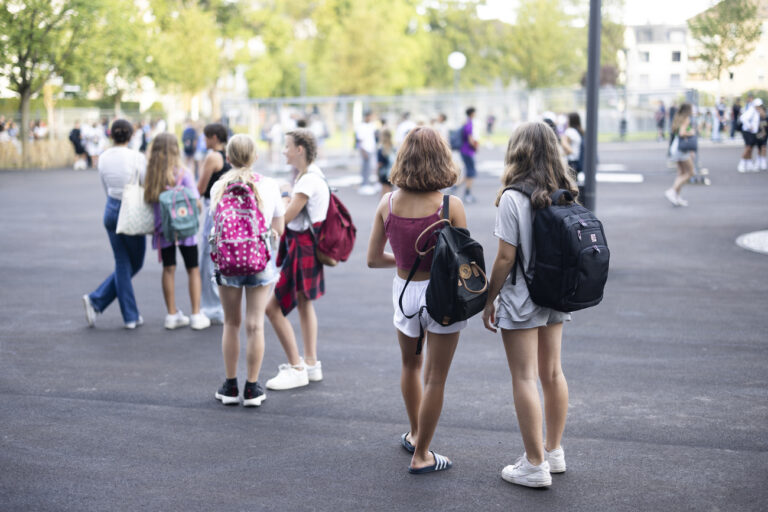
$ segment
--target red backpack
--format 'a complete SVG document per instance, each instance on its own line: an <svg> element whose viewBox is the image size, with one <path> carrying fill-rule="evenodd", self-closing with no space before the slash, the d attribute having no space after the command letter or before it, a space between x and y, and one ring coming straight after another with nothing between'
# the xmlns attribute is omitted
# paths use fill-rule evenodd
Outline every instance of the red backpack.
<svg viewBox="0 0 768 512"><path fill-rule="evenodd" d="M356 237L356 228L352 221L349 211L336 195L329 189L329 204L325 220L317 235L313 229L309 229L315 241L315 253L318 261L327 266L336 266L339 261L343 262L347 260L352 251Z"/></svg>

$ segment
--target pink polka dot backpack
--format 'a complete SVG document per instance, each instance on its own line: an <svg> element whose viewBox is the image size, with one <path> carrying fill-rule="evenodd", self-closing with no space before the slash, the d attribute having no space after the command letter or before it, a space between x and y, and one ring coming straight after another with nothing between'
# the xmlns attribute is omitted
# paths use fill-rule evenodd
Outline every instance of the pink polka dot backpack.
<svg viewBox="0 0 768 512"><path fill-rule="evenodd" d="M258 195L250 185L238 181L228 185L216 209L214 216L214 230L211 246L211 257L219 272L225 276L240 276L256 274L264 270L270 258L268 243L269 232L263 215L259 207ZM260 176L254 173L254 181L259 182Z"/></svg>

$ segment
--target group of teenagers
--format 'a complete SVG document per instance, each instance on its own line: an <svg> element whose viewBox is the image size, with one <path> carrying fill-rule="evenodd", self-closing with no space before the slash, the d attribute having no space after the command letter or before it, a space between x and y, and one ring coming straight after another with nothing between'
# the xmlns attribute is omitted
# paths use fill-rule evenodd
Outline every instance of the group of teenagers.
<svg viewBox="0 0 768 512"><path fill-rule="evenodd" d="M260 405L267 396L258 380L264 353L264 319L268 317L289 361L266 384L267 389L292 389L323 378L317 354L318 321L312 302L324 294L323 266L315 257L313 229L317 233L325 218L331 193L324 176L314 162L318 147L312 131L298 128L286 134L283 155L296 172L292 188L251 170L256 157L255 144L249 135L239 134L229 138L223 125L207 125L204 131L209 151L197 186L208 208L202 237L205 241L224 189L237 181L252 187L260 210L271 231L271 257L265 270L253 275L223 276L214 267L210 284L215 284L223 310L222 349L226 379L214 396L224 404ZM551 193L564 188L576 199L579 190L561 157L557 135L546 123L534 122L520 125L508 141L501 187L495 202L497 210L494 232L499 245L488 281L488 298L481 316L485 327L495 333L500 330L513 382L513 397L525 452L500 473L505 481L531 487L551 486L551 473L563 473L567 467L561 442L568 408L568 387L560 364L563 324L571 315L537 305L531 299L524 276L530 280L532 266L515 265L518 248L524 261L533 261L532 222L536 210L551 205ZM377 206L367 250L368 267L395 269L392 287L393 322L401 352L401 389L410 429L400 436L400 446L412 456L407 470L414 475L446 470L454 465L448 458L429 449L442 411L445 383L465 320L445 326L428 315L412 315L425 306L432 259L429 251L405 287L417 257L417 238L443 217L443 204L447 204L447 217L453 227L467 228L465 209L460 198L442 192L455 184L460 174L445 138L432 127L412 127L398 151L389 178L395 190L384 195ZM150 203L155 193L190 179L190 173L179 164L177 138L165 133L154 139L146 166L124 146L132 131L128 122L115 121L111 131L115 146L104 153L98 168L108 198L103 221L115 256L115 271L92 293L83 297L88 324L117 297L127 329L141 324L130 279L142 266L145 237L115 234L122 188L138 170ZM176 246L182 253L190 279L193 315L199 314L200 276L194 240L166 241L157 229L152 241L164 266L163 286L169 318L180 314L173 301L172 288ZM241 402L236 374L241 324L245 324L247 373ZM294 307L298 308L304 348L301 358L293 329L286 316ZM421 327L426 333L423 354L417 351ZM531 196L509 188L512 184L525 185ZM544 396L543 412L536 383L540 382ZM201 260L210 259L203 244Z"/></svg>

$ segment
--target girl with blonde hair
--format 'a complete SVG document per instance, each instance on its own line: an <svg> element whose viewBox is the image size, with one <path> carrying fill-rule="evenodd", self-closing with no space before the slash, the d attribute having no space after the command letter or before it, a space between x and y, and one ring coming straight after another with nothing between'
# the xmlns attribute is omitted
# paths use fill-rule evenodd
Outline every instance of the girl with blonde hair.
<svg viewBox="0 0 768 512"><path fill-rule="evenodd" d="M680 151L678 148L681 137L689 137L696 134L696 130L694 125L691 121L692 115L692 106L684 102L676 113L672 121L671 130L673 139L670 148L670 159L676 162L677 166L677 175L671 188L665 191L665 197L675 206L687 206L688 202L679 195L682 188L690 179L694 174L694 165L691 156L693 152L685 151Z"/></svg>
<svg viewBox="0 0 768 512"><path fill-rule="evenodd" d="M539 306L532 301L520 266L515 264L517 255L528 269L534 268L530 263L534 257L532 223L535 211L551 205L551 194L560 188L569 191L574 201L579 192L560 157L556 134L543 122L521 124L510 139L505 158L505 169L502 176L503 187L496 198L497 213L494 233L499 240L498 251L491 273L487 303L483 312L483 321L486 328L495 333L500 328L513 383L514 402L525 451L515 464L503 467L502 478L512 483L533 487L551 486L551 472L565 472L565 461L561 442L568 406L568 388L560 363L563 322L571 319L569 314ZM536 381L541 383L545 401L546 439L542 433L542 411ZM530 198L517 190L506 188L512 185L522 185L531 191ZM532 270L525 270L530 280Z"/></svg>
<svg viewBox="0 0 768 512"><path fill-rule="evenodd" d="M239 391L236 374L240 345L239 333L242 320L242 298L245 294L246 365L247 374L243 392L243 405L258 407L266 399L266 395L258 379L263 359L265 311L274 284L279 277L272 248L273 241L283 233L285 209L279 188L275 180L260 175L251 169L256 158L255 143L249 135L237 134L230 139L226 147L226 156L232 168L216 181L211 190L211 210L215 219L217 208L228 186L236 182L243 182L253 190L257 205L267 227L272 230L268 243L270 257L264 270L255 274L235 276L224 276L217 269L215 275L224 314L224 324L222 336L222 349L226 379L214 396L225 405L239 404ZM217 228L214 223L211 234Z"/></svg>
<svg viewBox="0 0 768 512"><path fill-rule="evenodd" d="M436 236L418 238L425 231L441 220L444 197L440 190L454 185L459 175L447 142L436 130L426 127L415 127L407 135L398 151L389 181L400 189L384 196L378 205L368 246L367 263L370 268L396 268L392 289L393 319L402 356L401 389L411 430L401 435L400 445L412 455L408 472L418 474L449 469L453 464L448 458L428 450L441 413L446 379L465 321L443 326L428 315L405 316L419 311L426 303L426 292L429 282L432 259L431 251L424 257L407 288L406 282L417 257L415 244L419 241L419 249L435 246ZM466 219L463 204L457 196L448 196L449 220L453 226L466 228ZM416 353L422 317L424 321L426 359L422 387L421 378L424 356ZM393 252L384 252L388 240ZM402 309L399 298L404 289Z"/></svg>
<svg viewBox="0 0 768 512"><path fill-rule="evenodd" d="M200 199L194 178L190 171L183 167L180 162L179 147L176 137L168 132L158 134L151 143L149 160L147 166L145 192L145 201L154 206L155 228L151 246L159 251L159 258L163 265L162 280L162 288L167 311L164 323L165 329L174 329L188 325L197 330L204 329L210 326L210 320L200 312L201 280L198 264L198 254L196 237L192 236L179 240L166 240L162 228L162 218L159 200L160 194L169 189L180 186L185 187L196 202ZM176 307L175 290L176 250L177 245L183 258L188 277L192 316L188 317Z"/></svg>

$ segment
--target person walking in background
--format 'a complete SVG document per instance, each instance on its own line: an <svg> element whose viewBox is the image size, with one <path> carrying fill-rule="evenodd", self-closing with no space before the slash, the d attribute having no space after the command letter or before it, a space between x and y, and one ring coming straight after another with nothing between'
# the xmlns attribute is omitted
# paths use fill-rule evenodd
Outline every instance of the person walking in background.
<svg viewBox="0 0 768 512"><path fill-rule="evenodd" d="M377 172L381 189L383 195L392 191L392 184L389 177L396 155L393 144L391 131L388 129L383 129L380 136L381 140L377 153Z"/></svg>
<svg viewBox="0 0 768 512"><path fill-rule="evenodd" d="M105 136L103 128L97 121L93 121L92 125L86 133L85 140L85 145L87 153L91 161L91 167L98 167L98 160L104 148L105 142Z"/></svg>
<svg viewBox="0 0 768 512"><path fill-rule="evenodd" d="M198 170L196 166L196 162L194 158L196 149L197 137L197 133L191 120L187 120L186 123L185 128L182 133L183 160L183 164L187 169L191 170L195 178L198 179Z"/></svg>
<svg viewBox="0 0 768 512"><path fill-rule="evenodd" d="M757 162L754 166L756 170L763 171L768 170L768 162L766 159L766 144L768 140L768 120L765 107L761 100L760 104L756 108L759 115L759 119L758 130L755 137L755 145L757 149Z"/></svg>
<svg viewBox="0 0 768 512"><path fill-rule="evenodd" d="M75 121L73 129L69 132L69 139L73 146L75 154L74 170L86 169L87 167L86 151L82 141L82 135L79 121Z"/></svg>
<svg viewBox="0 0 768 512"><path fill-rule="evenodd" d="M722 137L723 127L726 122L726 106L724 97L720 97L719 101L716 103L715 107L712 140L718 142L722 141Z"/></svg>
<svg viewBox="0 0 768 512"><path fill-rule="evenodd" d="M210 209L215 212L228 186L237 182L243 182L253 190L257 207L266 227L272 234L266 242L269 259L265 268L259 273L235 276L224 276L217 270L216 277L224 313L224 326L222 336L222 350L226 379L214 396L225 405L237 404L240 400L236 374L240 345L239 333L242 320L242 298L245 294L246 361L247 371L243 394L243 405L259 407L267 395L258 381L264 353L264 328L266 307L273 285L279 277L273 253L271 240L283 234L285 207L277 182L253 172L252 167L256 158L255 143L248 135L239 134L233 136L227 146L226 155L233 168L222 176L212 187Z"/></svg>
<svg viewBox="0 0 768 512"><path fill-rule="evenodd" d="M416 353L422 315L405 316L419 311L426 303L426 290L429 283L432 253L427 253L409 283L409 273L417 258L415 246L420 234L440 221L444 197L440 190L454 185L458 177L458 171L453 161L449 144L435 129L418 127L411 130L398 152L390 179L400 189L383 197L379 204L375 215L367 253L367 263L370 268L396 268L392 289L393 319L402 356L401 389L411 430L401 435L401 446L412 454L408 472L418 474L449 469L453 464L448 458L428 450L441 414L445 384L461 331L468 323L462 320L445 327L426 314L426 358L423 387L420 380L424 356ZM462 202L456 196L449 196L449 220L454 227L466 228L466 218ZM437 241L434 236L419 243L430 248ZM392 248L392 253L385 252L387 241ZM403 293L402 310L399 304Z"/></svg>
<svg viewBox="0 0 768 512"><path fill-rule="evenodd" d="M736 97L733 102L731 110L731 126L730 135L731 139L735 139L735 134L737 131L741 131L741 126L739 118L740 118L741 110L740 98Z"/></svg>
<svg viewBox="0 0 768 512"><path fill-rule="evenodd" d="M576 183L578 180L578 176L582 171L581 165L584 133L582 128L579 113L573 112L568 114L568 122L567 127L560 139L563 149L567 157L567 164L572 178Z"/></svg>
<svg viewBox="0 0 768 512"><path fill-rule="evenodd" d="M757 144L757 134L759 130L760 122L760 114L757 109L763 105L761 98L756 98L749 101L740 117L741 126L741 130L744 142L744 150L740 161L737 167L737 171L741 173L748 172L755 172L759 170L758 164L752 160L752 153L753 149Z"/></svg>
<svg viewBox="0 0 768 512"><path fill-rule="evenodd" d="M114 145L105 151L99 162L99 177L107 197L103 220L113 253L115 264L115 271L104 280L96 290L82 297L85 309L86 320L90 328L94 326L96 315L103 312L117 297L126 330L133 329L144 323L139 313L131 280L143 265L146 245L145 235L125 235L116 233L117 222L124 186L135 180L143 184L146 168L146 161L143 155L127 147L131 137L133 129L129 121L119 119L112 124L111 133Z"/></svg>
<svg viewBox="0 0 768 512"><path fill-rule="evenodd" d="M497 255L492 268L487 302L483 312L483 321L486 328L495 333L500 328L509 367L512 376L514 404L525 451L515 464L504 467L501 474L505 481L529 487L544 487L552 484L550 473L562 473L567 468L561 443L568 407L568 388L561 364L563 321L570 321L570 314L539 306L532 301L520 266L514 264L519 256L529 269L534 254L532 224L535 211L551 204L550 196L556 189L566 189L576 198L578 193L575 184L560 161L556 137L544 123L525 123L515 131L508 144L502 181L503 186L496 199L497 212L494 234L499 240ZM516 190L505 190L512 184L525 184L534 190L530 197ZM542 431L542 409L537 386L539 380L544 395L546 438Z"/></svg>
<svg viewBox="0 0 768 512"><path fill-rule="evenodd" d="M665 140L666 109L663 101L658 101L658 107L655 113L655 119L657 127L657 140L660 141Z"/></svg>
<svg viewBox="0 0 768 512"><path fill-rule="evenodd" d="M363 122L356 127L355 134L356 144L360 153L361 161L361 185L357 192L364 195L370 195L375 193L375 188L369 183L371 171L375 166L376 158L376 149L377 145L375 136L376 128L372 120L372 112L367 110L364 114Z"/></svg>
<svg viewBox="0 0 768 512"><path fill-rule="evenodd" d="M395 130L394 138L394 142L396 150L398 149L403 142L409 131L417 125L410 119L410 112L404 112L401 117L401 119Z"/></svg>
<svg viewBox="0 0 768 512"><path fill-rule="evenodd" d="M202 196L204 209L203 216L204 220L200 238L201 307L201 312L209 318L212 323L222 324L224 320L224 315L218 289L213 280L214 274L214 266L210 256L209 234L213 225L213 215L210 202L212 187L219 179L231 169L231 164L226 160L225 151L229 135L225 126L219 123L214 123L204 126L203 133L208 151L202 163L202 168L197 186L199 194Z"/></svg>
<svg viewBox="0 0 768 512"><path fill-rule="evenodd" d="M167 240L163 233L161 208L159 202L160 194L169 189L180 186L190 190L193 194L191 200L198 201L199 196L194 178L190 172L181 165L177 137L169 133L159 133L152 141L146 175L145 201L154 206L155 228L151 246L158 251L163 267L161 282L167 313L164 323L165 328L170 330L189 325L192 329L201 330L210 326L210 320L200 312L201 277L198 265L198 254L196 236L178 240ZM189 318L176 306L175 290L176 249L177 245L183 258L189 281L189 291L192 314Z"/></svg>
<svg viewBox="0 0 768 512"><path fill-rule="evenodd" d="M321 297L325 290L323 266L316 257L313 230L317 233L326 216L330 199L330 191L323 172L314 162L317 155L317 146L313 133L307 129L297 129L287 133L284 153L287 163L298 170L292 193L284 192L286 198L291 197L285 213L286 230L281 240L277 263L281 268L280 278L275 287L275 292L267 306L266 313L288 359L288 364L281 364L277 375L266 382L266 388L274 390L285 390L308 385L310 381L319 381L323 378L321 361L317 359L318 323L313 301ZM300 357L293 328L286 316L296 307L298 308L304 348L304 358Z"/></svg>
<svg viewBox="0 0 768 512"><path fill-rule="evenodd" d="M465 170L464 180L463 181L465 189L464 196L464 201L469 204L475 203L476 199L472 194L472 190L473 182L477 174L475 162L475 157L479 144L475 137L473 121L476 111L474 107L469 107L466 111L467 120L462 128L462 145L460 151Z"/></svg>
<svg viewBox="0 0 768 512"><path fill-rule="evenodd" d="M669 150L669 156L672 161L676 162L677 166L677 175L671 188L665 191L665 197L675 206L687 206L688 202L681 197L680 193L683 186L687 183L694 174L694 165L692 159L692 152L679 150L680 138L696 135L696 130L692 120L692 106L687 103L683 103L680 107L675 116L670 130L672 138Z"/></svg>

